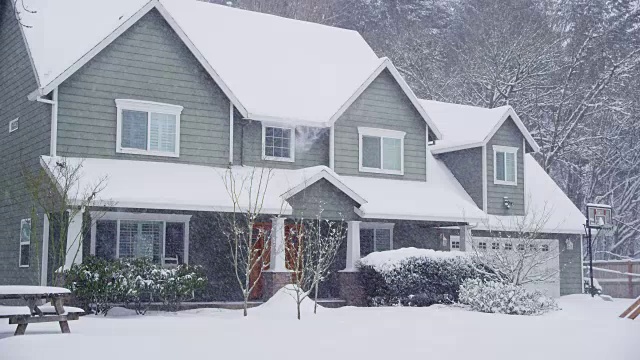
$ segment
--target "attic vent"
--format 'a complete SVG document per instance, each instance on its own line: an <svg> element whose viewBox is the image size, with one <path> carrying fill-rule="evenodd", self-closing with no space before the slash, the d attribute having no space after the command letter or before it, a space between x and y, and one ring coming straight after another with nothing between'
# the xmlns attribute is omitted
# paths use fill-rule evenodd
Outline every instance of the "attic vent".
<svg viewBox="0 0 640 360"><path fill-rule="evenodd" d="M18 122L19 118L17 118L9 122L9 133L16 131L19 127L19 123Z"/></svg>

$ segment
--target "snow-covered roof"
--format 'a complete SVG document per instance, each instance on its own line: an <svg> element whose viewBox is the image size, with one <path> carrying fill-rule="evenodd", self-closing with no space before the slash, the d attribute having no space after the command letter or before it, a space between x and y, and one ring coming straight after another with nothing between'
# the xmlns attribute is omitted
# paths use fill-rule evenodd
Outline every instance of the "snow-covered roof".
<svg viewBox="0 0 640 360"><path fill-rule="evenodd" d="M340 176L345 183L364 197L368 202L361 206L358 212L361 217L369 219L396 219L451 222L463 222L480 221L486 217L483 211L477 207L471 198L442 161L436 159L428 153L428 162L429 170L428 181L410 181L354 176Z"/></svg>
<svg viewBox="0 0 640 360"><path fill-rule="evenodd" d="M584 233L585 216L573 203L562 190L535 160L531 154L526 154L524 162L525 168L526 216L501 216L489 215L488 220L478 224L478 228L483 229L501 230L514 229L523 229L523 225L530 227L540 227L541 232L550 233L561 233L580 234Z"/></svg>
<svg viewBox="0 0 640 360"><path fill-rule="evenodd" d="M240 205L246 209L250 199L255 201L258 186L264 187L265 179L269 179L268 190L264 198L263 213L289 215L293 212L286 200L303 189L321 179L326 179L361 206L355 211L364 218L373 219L378 218L456 222L480 221L485 218L484 214L473 202L442 162L431 158L432 172L427 182L397 180L363 177L340 176L325 166L318 166L294 170L284 169L267 169L243 166L235 166L230 169L197 165L161 162L85 158L56 158L42 156L42 165L61 186L67 182L57 163L64 163L67 169L82 166L68 196L77 203L88 195L102 181L101 190L93 203L98 206L203 211L234 211L233 203L227 190L233 175L237 189L244 189L233 193L240 194ZM249 185L253 183L253 196L249 196Z"/></svg>
<svg viewBox="0 0 640 360"><path fill-rule="evenodd" d="M324 166L318 166L294 170L234 166L229 169L197 165L161 162L87 158L54 158L47 156L41 156L41 164L62 188L73 182L72 188L69 192L70 199L77 204L88 196L97 186L100 190L94 202L95 206L203 211L234 211L234 206L229 191L239 197L239 205L244 209L255 203L257 197L265 193L262 208L264 213L275 214L291 214L292 209L285 200L296 193L295 189L308 186L321 179L326 179L360 204L365 201L340 181L333 171ZM60 162L69 169L80 168L79 173L70 180L59 167Z"/></svg>
<svg viewBox="0 0 640 360"><path fill-rule="evenodd" d="M358 32L193 0L55 0L25 0L25 6L34 13L21 11L22 22L29 26L23 30L40 86L30 97L47 94L71 75L149 11L156 8L230 99L244 117L257 120L285 122L315 126L330 126L335 116L381 66L388 68L389 60L377 56ZM399 83L439 139L439 131L420 107L417 98L400 77Z"/></svg>
<svg viewBox="0 0 640 360"><path fill-rule="evenodd" d="M487 143L504 122L510 117L518 127L529 144L536 153L539 147L526 128L511 106L503 106L495 108L486 108L421 99L420 103L442 134L443 138L430 147L434 154L481 146Z"/></svg>

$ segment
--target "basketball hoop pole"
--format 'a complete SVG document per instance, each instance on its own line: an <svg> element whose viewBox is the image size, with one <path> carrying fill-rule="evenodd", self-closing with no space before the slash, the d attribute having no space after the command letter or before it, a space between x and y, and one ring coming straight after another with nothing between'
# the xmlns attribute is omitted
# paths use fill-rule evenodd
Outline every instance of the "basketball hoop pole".
<svg viewBox="0 0 640 360"><path fill-rule="evenodd" d="M593 298L594 296L594 289L593 270L593 263L592 242L592 233L591 228L589 225L589 220L587 219L588 239L589 264L590 280L590 293Z"/></svg>

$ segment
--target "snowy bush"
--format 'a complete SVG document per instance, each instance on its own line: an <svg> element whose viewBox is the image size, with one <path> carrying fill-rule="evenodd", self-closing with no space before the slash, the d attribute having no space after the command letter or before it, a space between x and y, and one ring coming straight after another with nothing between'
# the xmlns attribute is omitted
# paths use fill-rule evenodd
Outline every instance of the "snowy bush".
<svg viewBox="0 0 640 360"><path fill-rule="evenodd" d="M490 313L497 313L519 315L538 315L552 310L556 310L557 306L554 300L543 295L537 291L533 292L526 291L523 286L493 281L484 281L477 279L467 279L460 288L459 299L460 303L468 305L475 311Z"/></svg>
<svg viewBox="0 0 640 360"><path fill-rule="evenodd" d="M361 259L359 269L359 278L370 306L387 306L392 305L415 306L427 306L438 303L452 303L457 301L460 286L464 280L482 276L472 262L471 258L462 253L442 252L424 249L405 248L402 249L373 253Z"/></svg>
<svg viewBox="0 0 640 360"><path fill-rule="evenodd" d="M94 257L84 258L83 264L75 264L65 274L66 286L71 289L75 298L87 310L92 310L96 313L105 313L115 304L123 304L127 306L133 306L138 313L144 314L150 303L154 301L160 301L170 309L177 309L181 302L193 297L194 292L200 290L205 286L207 281L200 267L196 266L181 265L174 268L165 268L146 259L116 260L107 260Z"/></svg>

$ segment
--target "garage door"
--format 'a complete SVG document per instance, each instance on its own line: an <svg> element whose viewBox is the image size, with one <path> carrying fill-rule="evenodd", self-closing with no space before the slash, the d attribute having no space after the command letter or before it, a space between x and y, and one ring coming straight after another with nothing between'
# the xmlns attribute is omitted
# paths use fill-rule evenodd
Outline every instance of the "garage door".
<svg viewBox="0 0 640 360"><path fill-rule="evenodd" d="M527 278L532 279L536 278L544 280L524 285L529 290L537 290L551 297L560 297L560 291L559 242L554 239L538 239L534 241L520 241L513 239L507 239L473 236L473 248L468 251L488 252L488 256L496 257L496 263L509 264L515 264L519 261L523 261L526 264L522 267L528 272ZM459 237L455 236L451 236L452 250L461 247Z"/></svg>

